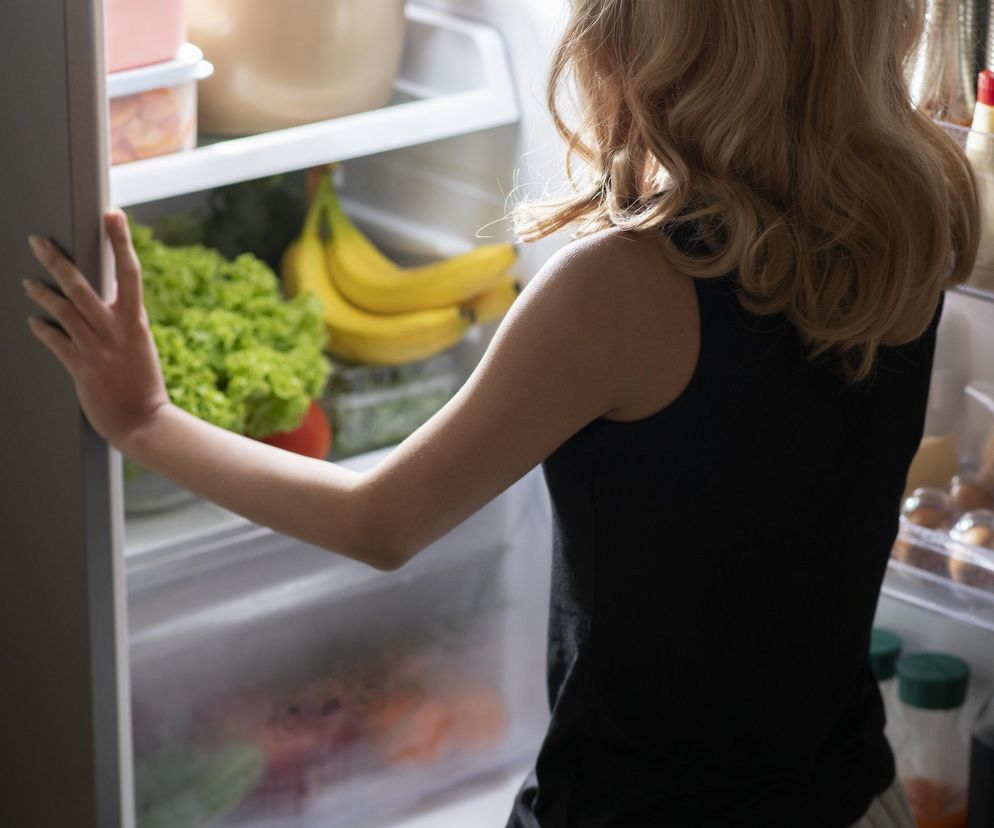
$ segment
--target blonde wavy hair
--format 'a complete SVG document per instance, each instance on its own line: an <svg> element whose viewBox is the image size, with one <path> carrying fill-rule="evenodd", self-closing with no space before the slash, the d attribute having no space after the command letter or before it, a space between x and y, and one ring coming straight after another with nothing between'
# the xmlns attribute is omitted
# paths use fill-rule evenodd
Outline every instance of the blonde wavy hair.
<svg viewBox="0 0 994 828"><path fill-rule="evenodd" d="M850 380L870 377L878 347L909 343L926 330L943 289L962 282L972 270L977 251L979 226L977 191L971 167L957 141L910 104L907 67L923 29L925 0L572 0L570 18L553 60L547 99L557 128L567 143L567 172L573 188L565 199L520 204L514 216L518 236L532 241L572 225L578 237L609 227L646 232L670 223L690 222L708 252L691 255L665 244L667 258L677 271L701 279L737 271L742 305L755 314L784 313L808 343L812 357L836 354ZM563 88L573 87L580 118L578 127L567 126L559 102ZM576 178L575 158L585 163L584 181Z"/></svg>

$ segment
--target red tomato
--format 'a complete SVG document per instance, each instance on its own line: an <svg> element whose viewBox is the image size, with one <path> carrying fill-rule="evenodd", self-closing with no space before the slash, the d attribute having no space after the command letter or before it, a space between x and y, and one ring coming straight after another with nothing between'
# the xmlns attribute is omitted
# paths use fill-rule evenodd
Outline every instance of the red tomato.
<svg viewBox="0 0 994 828"><path fill-rule="evenodd" d="M307 456L322 459L326 457L330 451L332 442L330 425L327 416L317 403L312 401L301 425L293 431L276 433L261 439L264 443Z"/></svg>

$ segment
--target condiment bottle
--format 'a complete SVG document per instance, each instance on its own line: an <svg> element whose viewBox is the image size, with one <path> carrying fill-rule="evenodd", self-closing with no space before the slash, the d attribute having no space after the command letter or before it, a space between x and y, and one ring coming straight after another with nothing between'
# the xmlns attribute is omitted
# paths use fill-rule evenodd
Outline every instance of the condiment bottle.
<svg viewBox="0 0 994 828"><path fill-rule="evenodd" d="M933 118L965 126L970 124L975 102L975 91L973 87L974 67L974 46L968 4L965 0L929 0L924 38L913 80L913 92L915 101L927 115Z"/></svg>
<svg viewBox="0 0 994 828"><path fill-rule="evenodd" d="M885 735L893 747L896 734L896 719L898 707L896 667L903 645L902 639L895 633L884 628L874 627L871 632L870 653L870 667L877 681L883 701L886 719Z"/></svg>
<svg viewBox="0 0 994 828"><path fill-rule="evenodd" d="M927 652L903 656L897 663L899 709L895 749L898 775L906 791L918 828L966 828L966 805L968 750L960 723L969 680L969 666L960 659L947 654Z"/></svg>
<svg viewBox="0 0 994 828"><path fill-rule="evenodd" d="M986 713L981 714L971 742L969 787L967 828L991 828L994 824L994 697L987 702Z"/></svg>
<svg viewBox="0 0 994 828"><path fill-rule="evenodd" d="M974 169L981 210L980 244L977 259L969 281L972 286L989 289L994 288L994 218L994 72L986 68L978 75L977 98L971 129L966 142L966 153Z"/></svg>

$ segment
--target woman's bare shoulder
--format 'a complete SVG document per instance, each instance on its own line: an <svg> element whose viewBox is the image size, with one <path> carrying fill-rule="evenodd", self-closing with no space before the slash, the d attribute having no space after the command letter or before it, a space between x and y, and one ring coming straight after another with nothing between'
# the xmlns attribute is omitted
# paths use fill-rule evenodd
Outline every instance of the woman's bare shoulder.
<svg viewBox="0 0 994 828"><path fill-rule="evenodd" d="M663 238L653 233L636 233L610 229L576 240L557 252L537 276L533 288L537 299L544 293L549 301L541 303L551 316L578 316L586 321L590 333L610 352L625 387L625 401L610 416L621 420L638 419L663 407L677 397L687 385L695 367L699 348L699 323L696 292L691 278L674 270L663 252Z"/></svg>

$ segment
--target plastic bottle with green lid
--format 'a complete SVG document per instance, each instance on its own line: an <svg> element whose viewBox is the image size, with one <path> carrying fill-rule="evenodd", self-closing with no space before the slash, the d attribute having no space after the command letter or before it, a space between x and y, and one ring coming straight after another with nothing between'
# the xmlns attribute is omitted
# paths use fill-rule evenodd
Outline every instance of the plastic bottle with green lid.
<svg viewBox="0 0 994 828"><path fill-rule="evenodd" d="M892 747L896 734L895 728L898 712L896 667L903 645L902 638L890 630L876 627L871 630L870 653L870 667L878 683L884 706L886 718L885 734Z"/></svg>
<svg viewBox="0 0 994 828"><path fill-rule="evenodd" d="M968 665L957 657L943 653L925 652L902 656L897 662L899 713L894 743L898 774L904 786L919 828L964 828L966 824L966 797L968 766L968 747L960 721L968 687L970 671Z"/></svg>

